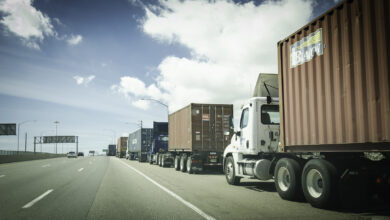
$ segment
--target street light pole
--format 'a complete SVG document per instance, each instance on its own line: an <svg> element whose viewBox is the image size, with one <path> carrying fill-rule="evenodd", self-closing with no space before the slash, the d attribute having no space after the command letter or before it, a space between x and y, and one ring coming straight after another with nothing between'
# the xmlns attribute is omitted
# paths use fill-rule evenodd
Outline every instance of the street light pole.
<svg viewBox="0 0 390 220"><path fill-rule="evenodd" d="M57 131L58 124L61 122L58 121L53 122L55 123L56 127L56 137L55 150L55 154L57 154L57 144L58 140Z"/></svg>
<svg viewBox="0 0 390 220"><path fill-rule="evenodd" d="M23 124L30 122L36 122L36 120L26 120L28 121L24 121L20 123L18 123L18 127L17 142L17 151L19 154L19 146L20 140L19 135L20 137L19 133L20 135L20 126Z"/></svg>
<svg viewBox="0 0 390 220"><path fill-rule="evenodd" d="M158 100L149 98L143 98L140 100L147 101L153 101L157 103L166 107L167 109L167 122L169 119L169 106Z"/></svg>

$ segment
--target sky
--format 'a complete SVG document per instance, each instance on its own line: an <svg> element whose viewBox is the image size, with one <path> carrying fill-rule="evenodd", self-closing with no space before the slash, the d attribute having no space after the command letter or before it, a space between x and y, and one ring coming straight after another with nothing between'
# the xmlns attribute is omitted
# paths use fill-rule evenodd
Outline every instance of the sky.
<svg viewBox="0 0 390 220"><path fill-rule="evenodd" d="M156 0L150 1L124 0L0 0L0 123L20 123L20 149L24 150L26 132L28 152L33 150L33 137L56 135L70 135L79 137L79 151L95 150L101 152L108 144L116 143L118 137L125 136L138 129L141 120L144 127L152 127L153 121L167 121L168 109L155 101L146 101L141 99L153 99L168 105L170 114L191 103L205 103L234 104L235 120L239 115L240 106L251 96L259 73L277 73L277 43L337 4L338 0L213 0ZM0 136L0 150L17 150L17 136ZM75 144L58 144L58 152L67 152L75 149ZM54 144L43 144L42 152L55 152Z"/></svg>

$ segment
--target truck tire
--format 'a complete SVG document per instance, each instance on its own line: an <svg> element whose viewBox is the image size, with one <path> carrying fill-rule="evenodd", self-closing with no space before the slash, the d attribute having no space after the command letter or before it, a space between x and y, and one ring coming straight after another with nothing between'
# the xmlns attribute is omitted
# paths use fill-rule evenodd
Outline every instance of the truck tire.
<svg viewBox="0 0 390 220"><path fill-rule="evenodd" d="M150 155L149 158L149 163L152 164L153 164L153 158L152 160L153 156L154 155Z"/></svg>
<svg viewBox="0 0 390 220"><path fill-rule="evenodd" d="M288 158L281 158L277 163L275 167L274 173L275 181L275 186L279 195L282 199L289 200L297 200L302 199L302 194L301 177L302 169L299 163L295 160Z"/></svg>
<svg viewBox="0 0 390 220"><path fill-rule="evenodd" d="M232 156L230 156L226 159L225 172L225 176L228 183L232 185L238 185L240 182L240 178L238 177L236 177L235 173L234 160Z"/></svg>
<svg viewBox="0 0 390 220"><path fill-rule="evenodd" d="M193 158L189 157L187 159L187 165L186 163L187 171L190 175L191 174L193 173L192 164L192 159Z"/></svg>
<svg viewBox="0 0 390 220"><path fill-rule="evenodd" d="M335 166L329 162L325 160L321 159L312 159L307 162L303 170L302 175L302 187L304 195L306 199L313 207L322 208L329 208L333 203L337 197L337 170Z"/></svg>
<svg viewBox="0 0 390 220"><path fill-rule="evenodd" d="M181 154L180 165L180 171L182 172L186 172L186 167L187 157L184 153L182 156Z"/></svg>
<svg viewBox="0 0 390 220"><path fill-rule="evenodd" d="M178 156L175 156L175 160L174 161L175 164L174 165L176 171L179 171L180 169L180 156L176 155Z"/></svg>
<svg viewBox="0 0 390 220"><path fill-rule="evenodd" d="M159 153L157 153L156 156L156 165L159 165Z"/></svg>
<svg viewBox="0 0 390 220"><path fill-rule="evenodd" d="M158 158L159 162L158 164L161 168L162 164L162 157L160 153Z"/></svg>
<svg viewBox="0 0 390 220"><path fill-rule="evenodd" d="M165 163L164 157L161 155L161 167L165 167L166 164Z"/></svg>

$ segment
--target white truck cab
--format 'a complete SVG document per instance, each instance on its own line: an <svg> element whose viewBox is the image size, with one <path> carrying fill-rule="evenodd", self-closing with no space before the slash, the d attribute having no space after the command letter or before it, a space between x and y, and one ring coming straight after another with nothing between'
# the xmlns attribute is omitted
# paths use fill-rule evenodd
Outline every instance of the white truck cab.
<svg viewBox="0 0 390 220"><path fill-rule="evenodd" d="M271 164L271 160L264 155L264 153L277 153L279 150L279 143L280 125L279 102L278 98L264 97L256 97L249 99L249 102L242 107L239 130L234 133L230 145L227 146L224 152L224 169L227 180L230 184L238 184L241 177L256 178L263 180L267 180L272 178L272 174L269 173L269 168Z"/></svg>

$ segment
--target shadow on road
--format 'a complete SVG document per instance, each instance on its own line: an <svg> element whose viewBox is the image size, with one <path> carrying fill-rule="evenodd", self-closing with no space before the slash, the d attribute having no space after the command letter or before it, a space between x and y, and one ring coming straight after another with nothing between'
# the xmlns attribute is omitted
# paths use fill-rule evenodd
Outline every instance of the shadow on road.
<svg viewBox="0 0 390 220"><path fill-rule="evenodd" d="M276 192L276 190L274 182L242 182L241 181L240 186L244 186L245 188L260 192Z"/></svg>

